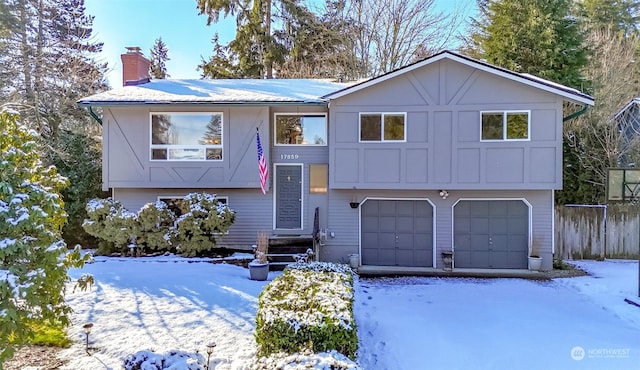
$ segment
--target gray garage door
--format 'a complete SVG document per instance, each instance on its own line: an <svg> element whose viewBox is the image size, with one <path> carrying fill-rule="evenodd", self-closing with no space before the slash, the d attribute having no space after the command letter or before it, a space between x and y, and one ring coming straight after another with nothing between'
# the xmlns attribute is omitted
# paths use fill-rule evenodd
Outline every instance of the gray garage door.
<svg viewBox="0 0 640 370"><path fill-rule="evenodd" d="M505 268L522 269L527 268L529 214L527 205L523 201L517 200L493 200L491 201L461 201L454 207L454 225L455 267L462 268Z"/></svg>
<svg viewBox="0 0 640 370"><path fill-rule="evenodd" d="M361 207L361 256L363 265L414 266L433 267L433 262L433 208L427 201L409 200L367 200Z"/></svg>

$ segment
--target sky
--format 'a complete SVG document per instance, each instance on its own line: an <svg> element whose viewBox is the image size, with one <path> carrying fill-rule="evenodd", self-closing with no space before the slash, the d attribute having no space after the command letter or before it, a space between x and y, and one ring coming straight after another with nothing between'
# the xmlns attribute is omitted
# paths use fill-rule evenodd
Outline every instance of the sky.
<svg viewBox="0 0 640 370"><path fill-rule="evenodd" d="M140 47L145 55L149 56L151 48L157 38L161 37L168 47L170 59L167 63L167 70L171 78L184 79L201 77L196 68L203 58L208 59L212 52L212 37L218 32L221 44L225 44L234 38L235 32L235 22L233 18L221 19L219 23L206 26L206 16L199 16L195 0L85 0L86 13L95 16L93 35L96 41L104 42L103 52L96 58L100 61L107 62L110 68L107 77L112 88L122 84L122 76L120 56L125 51L125 47L134 46ZM475 0L435 0L437 9L447 13L458 7L466 15L472 15L476 10Z"/></svg>
<svg viewBox="0 0 640 370"><path fill-rule="evenodd" d="M637 370L640 362L640 308L626 303L625 299L638 300L638 261L626 260L572 261L592 275L551 280L446 278L407 277L355 280L354 314L359 340L357 361L364 370L463 369L531 369L568 370L600 369ZM258 294L281 272L270 272L267 281L250 281L248 269L230 264L212 264L208 258L187 259L170 255L138 258L96 257L96 262L69 272L74 280L85 273L93 274L96 282L91 291L67 290L66 300L73 310L69 334L73 342L70 348L62 350L58 357L70 361L61 369L121 369L125 356L142 351L146 355L168 354L172 349L199 362L200 366L187 367L185 357L172 359L176 370L203 369L207 342L216 341L210 368L218 370L247 369L257 353L254 335ZM88 340L92 357L85 353L85 335L81 326L89 321L94 324ZM250 260L252 254L235 255ZM294 323L302 319L292 316ZM329 369L316 365L313 369Z"/></svg>

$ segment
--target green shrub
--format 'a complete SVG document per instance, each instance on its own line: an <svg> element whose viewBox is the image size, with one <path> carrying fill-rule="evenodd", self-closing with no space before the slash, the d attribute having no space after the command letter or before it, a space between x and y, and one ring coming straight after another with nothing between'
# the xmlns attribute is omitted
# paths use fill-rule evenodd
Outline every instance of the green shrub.
<svg viewBox="0 0 640 370"><path fill-rule="evenodd" d="M143 245L150 250L159 251L169 251L172 247L171 238L172 230L175 220L175 214L168 208L167 204L161 201L153 203L149 203L142 207L137 216L140 231L137 241L138 245Z"/></svg>
<svg viewBox="0 0 640 370"><path fill-rule="evenodd" d="M127 247L131 239L135 239L137 234L139 234L139 229L136 214L129 211L124 208L119 201L108 198L106 199L93 199L88 202L86 209L88 219L84 221L82 226L87 233L104 241L100 246L98 252L104 254L115 252L119 252L126 253Z"/></svg>
<svg viewBox="0 0 640 370"><path fill-rule="evenodd" d="M226 233L235 220L235 212L231 210L228 206L218 201L214 195L203 193L190 193L180 203L180 208L182 215L178 217L175 223L175 243L180 254L186 256L195 256L201 252L210 250L214 248L216 243L216 238Z"/></svg>
<svg viewBox="0 0 640 370"><path fill-rule="evenodd" d="M179 204L182 216L178 217L164 202L148 203L136 214L125 209L120 202L109 198L105 199L94 199L88 202L86 209L88 218L82 225L86 232L100 239L101 243L97 251L98 254L109 254L114 252L127 253L129 248L136 248L138 252L145 251L169 251L175 248L182 254L186 256L193 256L206 251L212 250L215 246L217 237L226 233L235 220L235 212L225 205L219 202L214 195L203 193L193 193L186 196Z"/></svg>
<svg viewBox="0 0 640 370"><path fill-rule="evenodd" d="M277 352L294 353L310 349L317 353L335 350L355 360L358 342L353 312L353 273L347 266L328 263L313 262L294 264L287 268L282 275L274 279L259 296L259 305L256 317L256 338L259 356L268 356Z"/></svg>

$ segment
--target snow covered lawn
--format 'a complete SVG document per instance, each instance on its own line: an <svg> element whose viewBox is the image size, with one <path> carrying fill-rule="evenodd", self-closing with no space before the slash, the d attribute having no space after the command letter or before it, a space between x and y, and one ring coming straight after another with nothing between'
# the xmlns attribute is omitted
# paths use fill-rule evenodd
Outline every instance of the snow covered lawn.
<svg viewBox="0 0 640 370"><path fill-rule="evenodd" d="M543 282L514 279L467 279L411 278L363 280L356 284L355 315L360 343L358 361L364 369L548 369L637 369L640 362L640 308L624 303L624 297L637 295L638 262L602 262L580 261L579 265L594 275ZM175 349L190 353L204 353L208 342L215 341L217 345L212 356L212 369L246 369L254 357L256 348L253 336L258 295L267 283L248 280L248 270L237 266L191 263L184 259L126 259L102 258L80 270L70 271L73 278L89 272L95 276L96 284L91 292L70 292L67 299L75 311L70 336L78 342L60 355L70 360L64 369L120 369L125 356L147 348L162 353ZM84 353L84 335L81 325L89 321L94 323L89 343L96 351L92 357ZM270 280L277 275L271 272Z"/></svg>

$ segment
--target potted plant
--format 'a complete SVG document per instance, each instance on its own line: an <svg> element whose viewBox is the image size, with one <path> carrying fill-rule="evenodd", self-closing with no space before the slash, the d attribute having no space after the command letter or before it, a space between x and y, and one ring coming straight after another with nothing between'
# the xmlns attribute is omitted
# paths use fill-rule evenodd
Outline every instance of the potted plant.
<svg viewBox="0 0 640 370"><path fill-rule="evenodd" d="M542 260L539 249L539 246L536 240L533 240L532 245L531 243L530 253L528 259L528 266L529 270L536 271L540 271L541 269Z"/></svg>
<svg viewBox="0 0 640 370"><path fill-rule="evenodd" d="M267 279L269 270L269 263L267 259L268 253L268 246L269 240L266 232L262 231L258 232L257 243L255 250L255 259L248 264L250 275L250 279L253 280L263 281Z"/></svg>

